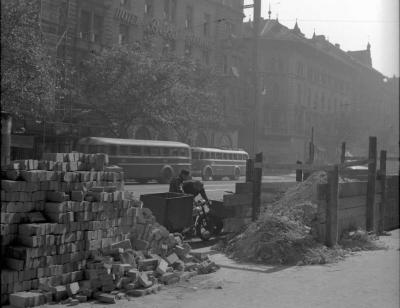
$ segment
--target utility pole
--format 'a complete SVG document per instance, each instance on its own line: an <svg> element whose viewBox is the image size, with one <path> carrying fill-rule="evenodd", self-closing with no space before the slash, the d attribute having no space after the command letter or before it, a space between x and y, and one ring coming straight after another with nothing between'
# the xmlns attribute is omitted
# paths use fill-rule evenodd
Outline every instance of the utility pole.
<svg viewBox="0 0 400 308"><path fill-rule="evenodd" d="M260 29L261 9L261 0L254 0L253 4L245 5L244 8L253 8L253 34L252 41L253 39L252 60L252 79L254 100L253 105L253 120L252 135L251 139L252 143L251 148L251 154L255 155L257 151L257 146L258 120L258 99L259 94L258 73L258 56L259 34Z"/></svg>

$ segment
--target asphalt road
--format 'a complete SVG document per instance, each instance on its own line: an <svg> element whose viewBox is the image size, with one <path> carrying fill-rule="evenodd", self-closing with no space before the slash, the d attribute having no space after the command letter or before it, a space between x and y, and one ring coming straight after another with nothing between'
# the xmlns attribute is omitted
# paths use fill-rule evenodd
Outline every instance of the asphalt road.
<svg viewBox="0 0 400 308"><path fill-rule="evenodd" d="M235 182L244 182L246 178L242 177L239 181L224 180L220 181L204 181L205 188L208 198L214 200L222 200L224 194L235 191ZM143 194L147 194L167 192L170 186L166 184L160 184L155 182L151 182L146 184L140 184L132 182L127 182L125 185L125 189L133 192L138 197ZM295 181L295 177L294 173L289 175L273 176L264 176L263 179L264 182L286 182Z"/></svg>

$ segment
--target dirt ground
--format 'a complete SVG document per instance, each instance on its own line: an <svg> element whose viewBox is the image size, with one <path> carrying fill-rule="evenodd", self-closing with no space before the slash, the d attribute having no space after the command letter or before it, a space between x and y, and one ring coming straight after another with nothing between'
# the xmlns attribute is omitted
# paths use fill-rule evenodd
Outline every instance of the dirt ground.
<svg viewBox="0 0 400 308"><path fill-rule="evenodd" d="M161 308L199 307L203 308L226 307L232 308L253 307L271 307L275 308L292 307L340 307L365 308L369 307L396 308L400 307L400 291L399 274L400 255L399 246L400 234L399 230L394 230L391 236L381 237L389 249L383 250L358 252L335 264L324 265L283 267L259 266L248 264L239 264L227 258L222 254L211 251L211 258L222 267L218 272L212 274L194 277L188 282L166 287L158 293L140 298L135 298L119 300L116 305L104 305L93 302L79 305L83 307L114 307L123 308L134 307ZM204 251L208 248L203 248L199 251Z"/></svg>

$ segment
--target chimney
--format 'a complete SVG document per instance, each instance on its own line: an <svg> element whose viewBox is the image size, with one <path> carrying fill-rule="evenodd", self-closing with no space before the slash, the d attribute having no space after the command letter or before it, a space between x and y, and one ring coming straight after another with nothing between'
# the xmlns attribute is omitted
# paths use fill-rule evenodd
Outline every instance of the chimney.
<svg viewBox="0 0 400 308"><path fill-rule="evenodd" d="M340 49L340 44L336 43L334 44L335 46L336 47Z"/></svg>

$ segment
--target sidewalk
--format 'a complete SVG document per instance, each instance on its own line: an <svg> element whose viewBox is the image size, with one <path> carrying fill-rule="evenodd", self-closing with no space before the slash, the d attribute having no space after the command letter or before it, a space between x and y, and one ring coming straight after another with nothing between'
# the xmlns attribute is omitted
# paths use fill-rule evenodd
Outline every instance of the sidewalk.
<svg viewBox="0 0 400 308"><path fill-rule="evenodd" d="M400 230L394 230L391 236L381 237L382 241L388 246L388 250L366 251L357 253L336 264L308 266L278 267L266 266L259 266L248 264L239 264L214 251L210 251L210 258L221 266L220 270L213 274L194 276L190 281L166 287L159 293L129 300L121 300L112 305L108 305L88 303L81 304L77 307L119 307L128 308L132 307L165 308L256 308L260 307L283 308L311 308L315 307L330 308L366 308L370 307L387 308L398 308L400 303L399 296L400 285L399 278L400 251L399 250ZM205 251L210 248L201 248L196 251ZM53 305L49 307L66 307L63 305Z"/></svg>
<svg viewBox="0 0 400 308"><path fill-rule="evenodd" d="M400 288L399 277L400 252L399 247L400 234L399 230L393 230L391 236L380 239L388 245L388 250L368 251L357 253L336 264L316 266L273 267L239 264L218 253L214 254L210 257L222 267L219 271L210 275L194 277L189 284L179 286L162 291L158 294L135 300L135 304L150 307L174 307L207 308L222 307L226 308L261 307L285 308L294 307L359 308L375 307L384 308L399 307L399 292Z"/></svg>

